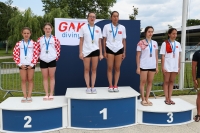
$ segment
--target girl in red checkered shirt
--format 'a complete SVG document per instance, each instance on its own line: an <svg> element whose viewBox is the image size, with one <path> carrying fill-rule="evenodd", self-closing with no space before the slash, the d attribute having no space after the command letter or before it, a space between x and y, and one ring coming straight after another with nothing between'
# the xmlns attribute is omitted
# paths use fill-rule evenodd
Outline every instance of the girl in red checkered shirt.
<svg viewBox="0 0 200 133"><path fill-rule="evenodd" d="M14 60L15 62L19 67L21 79L21 85L24 97L22 98L21 102L32 102L31 93L32 95L33 83L33 79L35 66L37 62L38 57L37 54L36 49L37 51L36 43L32 40L30 40L31 33L31 29L27 27L23 27L22 32L21 31L23 38L21 41L17 42L14 48L13 53ZM26 86L26 82L28 82L28 93L27 95Z"/></svg>
<svg viewBox="0 0 200 133"><path fill-rule="evenodd" d="M60 53L60 42L55 36L51 35L51 34L53 27L50 23L46 23L43 28L45 35L44 35L39 38L38 39L37 44L39 48L38 49L38 53L40 60L40 67L42 72L43 78L43 84L46 95L43 99L44 100L53 100L54 97L53 97L55 82L55 81L56 61L59 59ZM50 78L50 93L48 93L48 78Z"/></svg>

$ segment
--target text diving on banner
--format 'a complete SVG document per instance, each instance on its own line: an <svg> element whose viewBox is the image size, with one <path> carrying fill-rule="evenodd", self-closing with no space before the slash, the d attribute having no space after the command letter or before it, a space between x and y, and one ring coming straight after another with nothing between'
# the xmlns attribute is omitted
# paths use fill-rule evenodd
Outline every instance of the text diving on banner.
<svg viewBox="0 0 200 133"><path fill-rule="evenodd" d="M81 28L84 24L87 24L87 19L69 19L59 18L55 18L55 35L60 41L61 45L67 45L74 46L79 45L79 32ZM97 22L102 21L97 19L95 22Z"/></svg>

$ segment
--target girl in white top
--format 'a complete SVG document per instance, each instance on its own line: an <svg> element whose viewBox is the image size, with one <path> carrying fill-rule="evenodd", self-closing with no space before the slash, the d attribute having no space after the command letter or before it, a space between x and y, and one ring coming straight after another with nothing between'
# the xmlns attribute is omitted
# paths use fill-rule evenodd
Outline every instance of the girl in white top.
<svg viewBox="0 0 200 133"><path fill-rule="evenodd" d="M96 89L94 88L96 79L96 71L98 63L98 59L101 60L103 59L102 52L101 40L102 36L100 27L99 27L94 24L96 17L97 16L93 13L88 13L87 20L88 18L88 23L81 27L80 32L80 36L79 53L79 57L82 61L83 59L84 67L84 75L85 81L87 86L86 93L97 93ZM91 69L92 73L91 78L91 87L90 84L90 77L89 73ZM90 66L90 62L92 62L92 65L90 69Z"/></svg>
<svg viewBox="0 0 200 133"><path fill-rule="evenodd" d="M144 33L146 38L143 40L139 41L138 45L137 46L137 53L136 58L137 68L136 73L140 75L140 91L141 97L142 99L141 104L145 106L152 106L153 104L153 103L149 101L149 97L152 86L152 84L155 73L158 73L158 46L157 42L151 39L153 35L153 32L154 30L152 26L147 26L145 29ZM146 82L147 83L146 94L146 98L144 95L144 89Z"/></svg>
<svg viewBox="0 0 200 133"><path fill-rule="evenodd" d="M37 62L38 57L37 54L37 47L35 42L31 40L30 39L31 33L31 29L27 27L24 27L21 32L24 39L20 40L22 41L17 42L14 48L13 53L14 60L15 62L19 67L21 79L21 85L24 97L22 98L21 102L32 102L31 93L32 95L33 83L33 79L35 66ZM28 95L27 93L26 86L26 82L28 82Z"/></svg>
<svg viewBox="0 0 200 133"><path fill-rule="evenodd" d="M107 74L109 85L108 91L111 92L117 92L119 91L117 86L120 75L120 68L122 61L125 57L126 49L126 30L124 26L118 23L119 19L119 14L117 11L113 11L111 14L111 20L112 22L104 26L103 33L103 37L104 37L103 41L104 45L104 56L107 60ZM114 81L114 87L112 81L113 77L112 73L113 69L113 67L115 68Z"/></svg>
<svg viewBox="0 0 200 133"><path fill-rule="evenodd" d="M162 44L161 48L160 53L162 56L162 70L164 77L164 82L163 87L165 95L165 103L169 105L174 104L176 104L172 100L171 98L174 84L175 78L176 80L176 76L179 72L180 68L180 57L181 47L180 43L175 40L177 36L177 30L174 28L172 28L168 30L168 33L169 39L162 43Z"/></svg>
<svg viewBox="0 0 200 133"><path fill-rule="evenodd" d="M60 56L60 42L55 36L51 35L52 30L53 26L49 23L46 23L43 29L45 33L45 35L44 35L39 38L38 39L37 43L38 47L38 53L40 60L40 67L42 72L43 78L43 84L46 95L43 99L44 100L52 100L55 98L53 97L55 82L55 78L56 64L56 60L57 62ZM48 92L48 77L50 80L50 95Z"/></svg>

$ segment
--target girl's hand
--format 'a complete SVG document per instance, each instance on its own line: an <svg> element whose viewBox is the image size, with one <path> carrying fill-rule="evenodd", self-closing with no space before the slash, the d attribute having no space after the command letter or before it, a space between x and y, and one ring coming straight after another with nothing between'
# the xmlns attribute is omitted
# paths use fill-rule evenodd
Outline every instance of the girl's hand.
<svg viewBox="0 0 200 133"><path fill-rule="evenodd" d="M83 53L80 53L79 56L80 59L83 60Z"/></svg>
<svg viewBox="0 0 200 133"><path fill-rule="evenodd" d="M99 59L100 61L104 58L102 54L100 54Z"/></svg>
<svg viewBox="0 0 200 133"><path fill-rule="evenodd" d="M136 73L140 75L140 68L137 68Z"/></svg>

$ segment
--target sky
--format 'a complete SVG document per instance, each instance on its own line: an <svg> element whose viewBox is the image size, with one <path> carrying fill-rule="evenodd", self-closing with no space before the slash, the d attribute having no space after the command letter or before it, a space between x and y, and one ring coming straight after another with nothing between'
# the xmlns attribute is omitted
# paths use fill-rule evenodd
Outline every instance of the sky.
<svg viewBox="0 0 200 133"><path fill-rule="evenodd" d="M116 2L112 8L111 6L111 11L115 11L114 10L118 11L120 15L120 19L125 19L125 20L129 19L129 14L133 14L133 6L137 8L138 8L138 14L136 17L137 20L141 20L141 28L145 28L145 27L150 25L154 27L155 31L164 30L168 29L168 24L169 24L176 28L180 28L181 27L182 19L182 4L183 0L117 0L117 4ZM31 8L34 14L39 15L44 15L44 12L42 11L43 7L41 0L13 0L13 6L17 6L19 9L23 11L29 7ZM188 19L200 19L200 10L199 6L200 4L200 0L187 0L189 1L188 10ZM0 0L1 2L5 2L7 0Z"/></svg>

